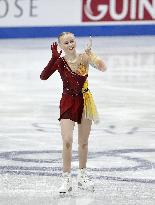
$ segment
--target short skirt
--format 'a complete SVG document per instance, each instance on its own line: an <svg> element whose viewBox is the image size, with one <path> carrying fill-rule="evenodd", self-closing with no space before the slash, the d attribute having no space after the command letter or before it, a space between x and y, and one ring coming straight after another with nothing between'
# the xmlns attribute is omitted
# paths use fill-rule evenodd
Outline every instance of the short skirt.
<svg viewBox="0 0 155 205"><path fill-rule="evenodd" d="M59 105L60 111L60 116L58 120L60 121L62 119L69 119L78 123L79 124L81 124L82 115L84 106L84 102L83 95L72 96L72 95L66 93L62 93L62 97L60 101L60 107Z"/></svg>
<svg viewBox="0 0 155 205"><path fill-rule="evenodd" d="M81 124L82 114L84 111L84 115L86 119L93 120L95 124L98 124L100 120L99 121L99 116L94 100L92 95L89 89L88 88L88 81L86 81L83 86L82 91L79 95L73 95L75 96L66 93L62 93L62 97L60 101L60 118L58 119L59 121L62 119L69 119L78 123L79 124Z"/></svg>

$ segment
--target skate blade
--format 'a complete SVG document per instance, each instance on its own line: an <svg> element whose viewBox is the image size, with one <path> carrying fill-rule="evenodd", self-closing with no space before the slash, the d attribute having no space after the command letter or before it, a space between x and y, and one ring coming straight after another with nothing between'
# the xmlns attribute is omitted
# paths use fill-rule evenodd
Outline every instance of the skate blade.
<svg viewBox="0 0 155 205"><path fill-rule="evenodd" d="M63 195L67 195L68 193L68 195L72 193L72 187L71 187L67 190L69 191L64 192L66 191L60 191L59 194L63 196Z"/></svg>

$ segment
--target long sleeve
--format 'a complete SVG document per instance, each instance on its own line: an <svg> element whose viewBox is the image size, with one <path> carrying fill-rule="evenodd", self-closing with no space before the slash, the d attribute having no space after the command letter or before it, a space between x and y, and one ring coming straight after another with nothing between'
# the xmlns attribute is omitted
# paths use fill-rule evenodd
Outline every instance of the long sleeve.
<svg viewBox="0 0 155 205"><path fill-rule="evenodd" d="M56 61L52 58L51 58L49 62L42 72L41 71L40 78L42 80L46 80L55 72L57 68L55 64Z"/></svg>

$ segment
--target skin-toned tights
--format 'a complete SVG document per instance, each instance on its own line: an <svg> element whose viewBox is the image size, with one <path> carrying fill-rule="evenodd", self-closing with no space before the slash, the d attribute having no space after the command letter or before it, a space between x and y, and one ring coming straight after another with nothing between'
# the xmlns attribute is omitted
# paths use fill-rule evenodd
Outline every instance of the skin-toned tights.
<svg viewBox="0 0 155 205"><path fill-rule="evenodd" d="M63 172L70 172L71 170L72 151L73 134L75 123L75 122L69 119L61 119L60 123L61 129L61 134L63 142L63 150L62 154L63 160ZM92 120L86 119L85 120L84 113L83 112L82 117L81 124L78 124L78 150L79 164L79 168L86 168L87 157L88 151L88 140L91 128L92 122Z"/></svg>

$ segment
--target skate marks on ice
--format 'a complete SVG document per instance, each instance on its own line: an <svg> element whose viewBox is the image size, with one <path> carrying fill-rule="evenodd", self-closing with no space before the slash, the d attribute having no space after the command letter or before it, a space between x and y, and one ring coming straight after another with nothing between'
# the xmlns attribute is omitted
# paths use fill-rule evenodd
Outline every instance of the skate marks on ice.
<svg viewBox="0 0 155 205"><path fill-rule="evenodd" d="M154 148L155 120L155 111L154 107L155 97L154 93L155 83L155 38L120 38L98 38L94 39L94 45L96 45L97 53L104 57L109 69L103 74L92 69L89 76L90 88L96 100L97 105L101 114L102 122L100 126L92 128L92 136L99 136L96 139L92 137L90 145L90 151L95 150L94 152L89 152L88 167L88 174L96 181L96 189L95 193L78 193L76 189L75 178L77 171L78 160L77 159L77 152L73 151L73 181L75 188L72 197L60 198L56 193L56 189L59 185L62 166L58 125L54 122L57 118L59 98L57 91L61 92L60 82L58 84L59 76L56 74L46 82L41 82L39 76L42 66L46 64L50 56L47 55L48 46L52 39L42 40L19 40L1 41L0 63L1 67L0 72L3 77L0 82L1 98L1 113L0 118L1 122L0 135L0 204L3 205L20 204L55 205L59 204L68 205L80 204L99 205L123 205L127 204L136 205L155 205L155 152ZM83 48L85 40L80 39L80 46ZM57 84L58 90L53 85ZM51 141L51 132L53 141ZM55 96L53 99L53 92Z"/></svg>
<svg viewBox="0 0 155 205"><path fill-rule="evenodd" d="M155 184L155 149L121 149L119 150L111 150L105 151L89 152L88 163L88 173L90 177L99 180L119 181L132 182L146 183ZM62 171L61 165L62 161L61 155L62 151L60 150L44 150L40 151L18 151L0 152L0 174L24 175L45 176L60 176ZM77 151L73 151L73 155L72 159L73 165L73 176L76 176L77 165L78 161L78 155ZM109 166L109 161L111 162Z"/></svg>
<svg viewBox="0 0 155 205"><path fill-rule="evenodd" d="M47 132L52 131L48 129L50 128L45 127L49 124L45 123L47 124L43 123L42 124L40 123L32 123L32 127L34 127L36 131L45 132ZM108 127L103 129L104 132L112 134L119 134L120 131L118 130L116 125L109 125ZM127 128L129 129L125 131L124 134L135 134L136 132L136 130L137 132L139 128L137 127L130 127L132 128Z"/></svg>
<svg viewBox="0 0 155 205"><path fill-rule="evenodd" d="M145 204L154 205L155 199L154 190L155 192L155 163L154 159L155 149L116 149L118 150L113 150L93 152L89 152L88 174L95 182L95 193L83 191L77 189L76 180L77 167L75 166L78 160L76 151L73 151L73 167L72 171L73 181L73 192L69 195L60 196L57 192L57 188L59 187L61 180L59 180L61 175L61 150L45 150L39 151L35 150L27 151L15 151L1 152L0 155L1 160L0 173L0 198L2 202L2 205L10 205L10 201L12 204L21 205L33 204L42 205L44 204L49 205L77 205L81 204L90 205L113 205L124 204L124 202L129 205L147 205Z"/></svg>
<svg viewBox="0 0 155 205"><path fill-rule="evenodd" d="M112 134L119 134L118 130L117 132L117 127L115 125L111 125L107 128L103 130L106 132ZM124 133L126 134L135 134L138 129L138 127L133 127L131 128Z"/></svg>

